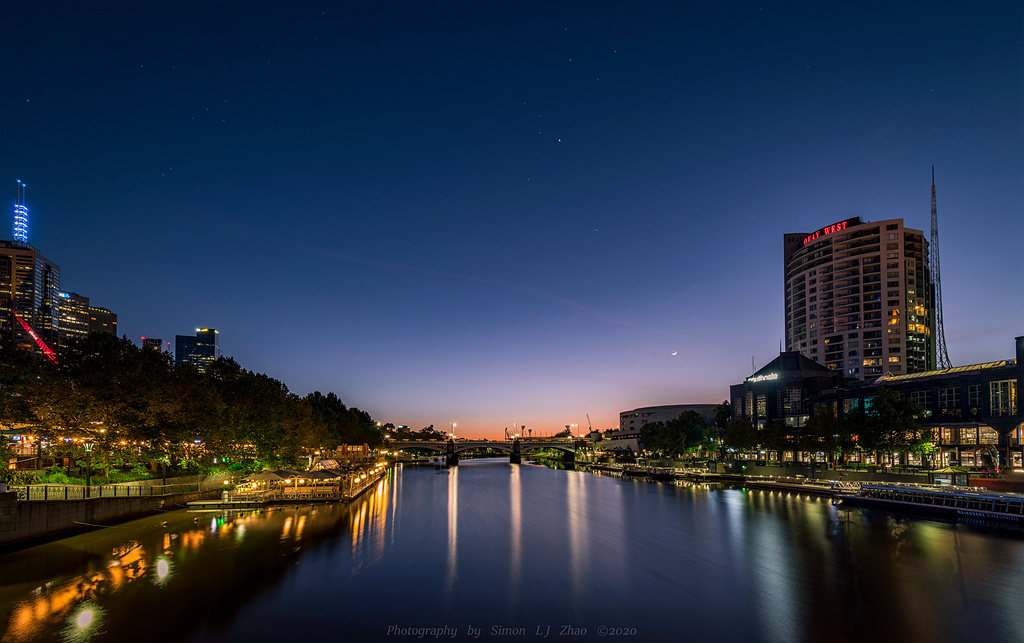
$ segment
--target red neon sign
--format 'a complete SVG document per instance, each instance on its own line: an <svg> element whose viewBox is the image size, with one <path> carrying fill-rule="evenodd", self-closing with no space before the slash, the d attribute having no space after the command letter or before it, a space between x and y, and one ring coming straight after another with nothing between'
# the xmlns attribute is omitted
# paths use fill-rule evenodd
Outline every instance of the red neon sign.
<svg viewBox="0 0 1024 643"><path fill-rule="evenodd" d="M13 309L12 312L23 328L32 338L47 357L56 364L58 363L55 354L25 321Z"/></svg>
<svg viewBox="0 0 1024 643"><path fill-rule="evenodd" d="M850 219L827 226L807 236L803 240L803 245L813 241L820 237L844 230L850 225L856 225L860 223L859 217Z"/></svg>

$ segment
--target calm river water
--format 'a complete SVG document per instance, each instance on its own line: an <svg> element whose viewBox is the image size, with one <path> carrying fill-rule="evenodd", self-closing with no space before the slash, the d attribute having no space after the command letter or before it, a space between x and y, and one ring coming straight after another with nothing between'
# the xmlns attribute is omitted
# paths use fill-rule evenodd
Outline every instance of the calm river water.
<svg viewBox="0 0 1024 643"><path fill-rule="evenodd" d="M1024 542L1020 531L908 518L833 506L829 501L794 495L712 486L655 483L492 460L476 460L448 470L400 468L351 505L292 506L232 514L170 512L0 557L0 641L308 642L319 641L530 640L741 641L1024 641Z"/></svg>

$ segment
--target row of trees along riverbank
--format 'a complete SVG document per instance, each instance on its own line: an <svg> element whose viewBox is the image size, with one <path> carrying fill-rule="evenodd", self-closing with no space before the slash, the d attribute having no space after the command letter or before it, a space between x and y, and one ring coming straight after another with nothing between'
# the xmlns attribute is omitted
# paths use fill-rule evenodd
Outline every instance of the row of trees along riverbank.
<svg viewBox="0 0 1024 643"><path fill-rule="evenodd" d="M878 389L867 408L856 408L845 414L837 414L823 406L817 408L803 426L795 427L776 420L759 429L747 420L730 420L730 406L726 401L716 408L716 427L709 427L698 413L689 410L673 420L645 424L640 430L641 440L646 450L658 456L674 456L719 451L719 457L725 457L730 453L750 453L762 450L776 455L775 460L781 460L781 454L788 451L799 451L814 455L824 453L827 460L838 461L857 451L876 452L890 458L893 453L913 453L927 455L934 450L932 431L921 429L916 420L923 411L890 389Z"/></svg>
<svg viewBox="0 0 1024 643"><path fill-rule="evenodd" d="M737 452L748 453L762 450L776 454L776 460L781 460L780 454L787 451L800 451L812 455L823 453L828 461L841 461L857 451L879 454L884 461L890 461L894 453L912 453L926 456L935 450L933 432L920 427L917 420L924 411L890 389L881 387L863 408L859 407L845 413L834 413L828 408L818 407L802 427L787 426L782 421L775 421L758 430L748 421L731 421L726 425L722 445Z"/></svg>
<svg viewBox="0 0 1024 643"><path fill-rule="evenodd" d="M84 442L92 442L91 465L96 472L149 468L152 463L172 464L177 471L195 472L226 463L249 469L265 466L295 467L305 462L309 454L345 444L381 444L382 428L365 412L345 405L337 394L315 392L303 397L290 393L285 385L269 376L247 371L231 358L218 358L203 373L189 365L175 365L168 353L136 347L129 339L98 333L59 349L56 364L16 348L9 338L0 339L0 426L40 438L48 456L85 464ZM0 456L10 456L10 441L0 447ZM11 476L4 466L0 476Z"/></svg>

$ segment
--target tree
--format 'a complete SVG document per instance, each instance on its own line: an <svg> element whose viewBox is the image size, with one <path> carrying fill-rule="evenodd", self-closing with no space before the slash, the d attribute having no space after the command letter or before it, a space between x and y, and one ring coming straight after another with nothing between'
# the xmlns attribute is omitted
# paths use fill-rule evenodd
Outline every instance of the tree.
<svg viewBox="0 0 1024 643"><path fill-rule="evenodd" d="M438 430L434 429L434 425L430 425L414 433L414 439L421 440L442 440L447 439L447 435Z"/></svg>
<svg viewBox="0 0 1024 643"><path fill-rule="evenodd" d="M13 472L8 466L8 462L17 455L15 450L12 439L4 435L0 435L0 482L5 482L9 480Z"/></svg>
<svg viewBox="0 0 1024 643"><path fill-rule="evenodd" d="M0 333L0 426L11 428L24 425L34 420L34 408L28 392L30 384L36 376L37 366L41 365L31 354L16 347L12 336Z"/></svg>
<svg viewBox="0 0 1024 643"><path fill-rule="evenodd" d="M681 447L681 451L685 453L693 453L710 442L709 428L702 417L697 412L690 410L684 412L677 418L666 423L666 429L677 436Z"/></svg>
<svg viewBox="0 0 1024 643"><path fill-rule="evenodd" d="M879 387L867 405L871 405L865 411L866 420L863 432L860 437L862 444L867 449L884 453L906 450L923 450L925 444L930 442L931 438L930 432L921 430L916 419L920 412L908 399L899 397L897 393L887 387Z"/></svg>
<svg viewBox="0 0 1024 643"><path fill-rule="evenodd" d="M727 400L716 406L714 410L716 421L716 427L721 430L724 430L731 418L731 406Z"/></svg>
<svg viewBox="0 0 1024 643"><path fill-rule="evenodd" d="M207 367L207 375L213 383L225 405L218 425L207 436L210 443L233 451L232 455L239 458L254 455L264 463L276 465L294 465L292 444L288 444L288 436L285 429L287 389L282 383L267 376L247 371L231 358L218 358ZM192 460L196 451L187 440L180 443L185 458Z"/></svg>
<svg viewBox="0 0 1024 643"><path fill-rule="evenodd" d="M640 432L640 441L643 445L644 449L660 456L671 452L671 445L667 439L664 422L649 422L642 425Z"/></svg>
<svg viewBox="0 0 1024 643"><path fill-rule="evenodd" d="M728 449L738 452L748 452L754 450L758 445L758 437L755 429L749 420L737 419L727 422L723 438L723 446Z"/></svg>
<svg viewBox="0 0 1024 643"><path fill-rule="evenodd" d="M855 447L853 436L849 431L850 425L839 418L828 409L824 408L815 411L807 421L801 431L798 440L798 445L801 450L814 454L820 451L829 455L833 460L850 451Z"/></svg>
<svg viewBox="0 0 1024 643"><path fill-rule="evenodd" d="M692 453L710 441L708 427L701 416L693 410L684 412L678 417L664 423L660 422L648 423L641 427L641 439L646 449L658 455L675 455Z"/></svg>
<svg viewBox="0 0 1024 643"><path fill-rule="evenodd" d="M246 460L295 466L316 449L343 443L379 445L382 432L367 412L345 406L334 393L298 397L273 378L245 370L231 358L217 359L203 373L191 366L175 366L166 353L138 348L127 339L99 333L61 347L58 364L35 358L32 354L18 349L9 338L0 337L0 426L24 429L50 442L50 455L80 458L85 440L96 444L92 459L94 469L135 468L156 460L166 465L176 461L192 468L212 464L215 459Z"/></svg>
<svg viewBox="0 0 1024 643"><path fill-rule="evenodd" d="M771 421L769 424L758 432L758 441L761 446L765 447L768 451L776 453L776 460L781 460L784 451L794 448L792 430L781 420L777 419Z"/></svg>

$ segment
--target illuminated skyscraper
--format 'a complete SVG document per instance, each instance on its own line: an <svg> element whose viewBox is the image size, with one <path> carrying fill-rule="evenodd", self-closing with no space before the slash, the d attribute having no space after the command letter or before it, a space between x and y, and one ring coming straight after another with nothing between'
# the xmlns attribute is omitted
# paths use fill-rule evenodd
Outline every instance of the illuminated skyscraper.
<svg viewBox="0 0 1024 643"><path fill-rule="evenodd" d="M175 344L175 364L187 364L195 366L200 372L204 372L209 364L220 356L218 341L218 332L214 329L197 329L195 337L176 335Z"/></svg>
<svg viewBox="0 0 1024 643"><path fill-rule="evenodd" d="M13 336L19 346L28 350L35 350L36 346L34 341L15 319L15 312L48 344L55 346L59 327L58 312L58 294L60 286L60 267L43 257L37 249L26 243L14 241L0 241L0 332Z"/></svg>
<svg viewBox="0 0 1024 643"><path fill-rule="evenodd" d="M117 315L105 308L92 306L89 299L76 293L59 292L58 296L59 308L59 333L61 344L66 345L70 340L83 339L89 334L99 332L117 335Z"/></svg>
<svg viewBox="0 0 1024 643"><path fill-rule="evenodd" d="M89 334L89 298L81 296L76 293L59 292L59 331L61 345L66 345L72 340L84 339Z"/></svg>
<svg viewBox="0 0 1024 643"><path fill-rule="evenodd" d="M59 325L58 308L58 293L60 289L60 267L43 257L39 251L28 243L28 209L24 204L25 185L18 180L18 196L13 212L13 241L0 241L0 332L13 337L17 345L26 350L38 351L39 347L30 335L16 319L15 314L33 329L43 341L52 346L56 346Z"/></svg>
<svg viewBox="0 0 1024 643"><path fill-rule="evenodd" d="M927 240L922 231L904 228L902 218L866 223L855 217L825 227L811 233L784 234L785 300L785 350L799 353L851 379L874 379L886 373L897 375L928 371L935 369L934 316L933 291L930 275Z"/></svg>

